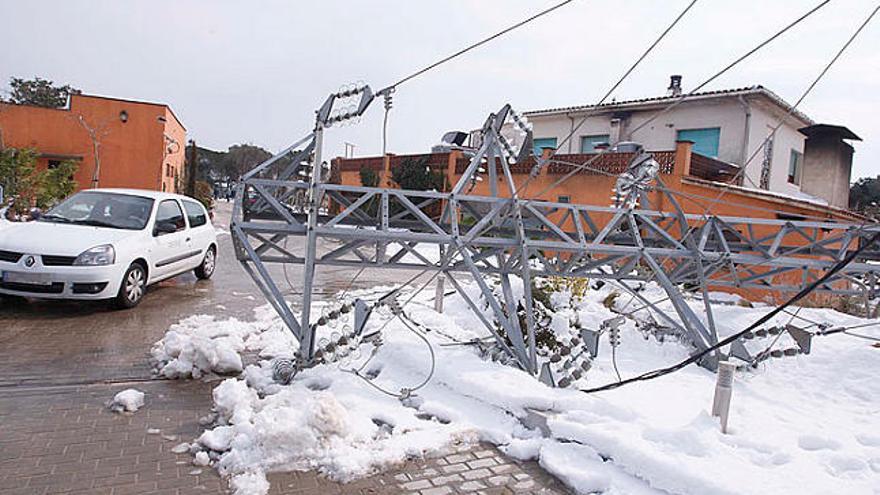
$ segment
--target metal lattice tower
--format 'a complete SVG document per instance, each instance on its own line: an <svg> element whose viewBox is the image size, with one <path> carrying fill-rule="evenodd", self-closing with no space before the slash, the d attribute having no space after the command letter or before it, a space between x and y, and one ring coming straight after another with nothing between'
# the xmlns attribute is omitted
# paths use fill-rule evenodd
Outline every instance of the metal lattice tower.
<svg viewBox="0 0 880 495"><path fill-rule="evenodd" d="M759 289L780 293L793 293L808 286L879 230L880 226L832 222L795 221L685 214L674 197L659 179L657 162L647 153L639 153L617 180L614 205L607 207L531 200L518 197L510 163L523 165L530 151L531 135L507 105L487 119L481 130L481 142L459 180L449 192L420 191L327 184L321 154L323 132L331 125L361 116L375 97L368 86L331 95L318 112L314 131L243 176L237 192L231 229L237 257L300 344L299 358L306 366L314 360L316 327L310 315L316 266L441 271L495 337L497 343L523 370L538 375L531 291L532 277L557 276L609 280L625 289L701 352L719 342L708 292L711 288ZM879 251L869 250L817 288L816 293L875 296L880 265L866 262ZM302 307L298 316L288 305L266 265L273 263L304 265ZM633 286L654 280L665 290L675 314L663 310ZM493 318L487 318L477 303L461 287L458 277L469 273L487 301ZM518 151L502 135L502 126L511 121L528 133ZM701 293L706 317L698 316L684 298L685 289ZM481 174L491 187L489 196L469 194ZM439 262L428 260L417 248L428 245L440 252ZM731 346L729 354L744 359L751 358L739 340ZM339 246L325 253L318 253L317 239L336 241ZM713 370L723 355L717 350L700 363ZM289 236L305 238L304 248L297 250L286 248ZM500 280L501 298L497 298L486 279L487 274ZM512 277L522 278L524 298L517 297ZM652 199L672 206L671 211L654 210ZM336 110L345 98L358 100L341 112ZM425 212L439 210L443 213L433 217Z"/></svg>

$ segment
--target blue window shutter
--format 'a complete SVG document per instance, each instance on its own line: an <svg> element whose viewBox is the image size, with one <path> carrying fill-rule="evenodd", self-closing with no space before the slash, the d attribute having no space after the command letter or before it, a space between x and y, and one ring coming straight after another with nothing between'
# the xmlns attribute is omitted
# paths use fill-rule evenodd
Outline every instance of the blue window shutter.
<svg viewBox="0 0 880 495"><path fill-rule="evenodd" d="M554 138L534 138L533 143L534 154L537 156L541 156L543 149L548 148L555 149L557 145L557 140L554 136Z"/></svg>
<svg viewBox="0 0 880 495"><path fill-rule="evenodd" d="M720 135L720 128L709 128L681 130L677 131L677 140L686 140L694 142L693 151L702 155L717 158L718 154Z"/></svg>
<svg viewBox="0 0 880 495"><path fill-rule="evenodd" d="M610 143L610 136L607 134L600 135L589 135L581 137L580 153L593 153L597 144L603 143L608 144Z"/></svg>

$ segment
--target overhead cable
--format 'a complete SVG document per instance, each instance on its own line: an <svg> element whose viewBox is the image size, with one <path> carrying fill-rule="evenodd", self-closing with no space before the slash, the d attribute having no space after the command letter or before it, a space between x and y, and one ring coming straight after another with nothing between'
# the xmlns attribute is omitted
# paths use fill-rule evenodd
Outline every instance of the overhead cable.
<svg viewBox="0 0 880 495"><path fill-rule="evenodd" d="M491 35L433 63L406 76L396 82L381 90L376 94L384 94L419 76L474 49L479 47L514 30L550 13L574 1L575 0L565 0L539 12L519 22Z"/></svg>
<svg viewBox="0 0 880 495"><path fill-rule="evenodd" d="M732 343L747 333L764 324L793 304L801 300L818 287L826 282L868 248L875 244L880 238L880 231L872 236L869 240L857 249L848 254L844 259L837 263L821 277L800 291L780 306L777 307L741 331L731 335L715 344L671 366L654 370L620 381L597 387L579 390L583 392L589 394L613 389L636 382L652 380L675 372L689 365L697 362L709 354L723 347Z"/></svg>
<svg viewBox="0 0 880 495"><path fill-rule="evenodd" d="M757 52L812 15L830 2L832 0L823 0L823 1L745 53L704 81L691 91L676 98L673 102L657 112L630 132L631 135L648 125L662 115L673 109L712 82L720 77L731 69ZM610 152L611 148L607 148L588 161L576 167L565 175L552 183L535 196L540 197L558 186L590 165L604 155ZM529 184L528 178L518 190Z"/></svg>

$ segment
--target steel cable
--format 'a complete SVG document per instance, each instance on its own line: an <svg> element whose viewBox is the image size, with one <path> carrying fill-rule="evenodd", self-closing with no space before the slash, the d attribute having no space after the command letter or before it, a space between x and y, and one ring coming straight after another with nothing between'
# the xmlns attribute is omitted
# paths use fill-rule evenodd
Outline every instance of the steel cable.
<svg viewBox="0 0 880 495"><path fill-rule="evenodd" d="M630 132L630 136L648 125L661 116L674 108L737 65L757 52L803 21L828 4L832 0L825 0L817 5L747 52L736 59L686 94L682 95L669 105L657 112ZM583 164L552 183L535 196L539 197L558 186L581 171L583 167L591 164L604 155L610 152L612 148L607 148ZM518 191L529 184L531 178L527 178L523 185L519 187Z"/></svg>
<svg viewBox="0 0 880 495"><path fill-rule="evenodd" d="M565 0L539 12L519 22L491 35L460 50L406 76L376 93L383 94L387 91L392 90L413 79L431 70L464 54L512 31L556 10L574 1L575 0Z"/></svg>
<svg viewBox="0 0 880 495"><path fill-rule="evenodd" d="M783 311L789 306L797 302L805 297L818 287L824 283L845 266L880 239L880 233L876 233L864 244L849 254L821 277L800 291L784 303L763 316L743 330L732 335L676 364L644 373L624 380L597 387L579 390L583 392L589 394L618 388L635 382L652 380L677 371L698 361L710 353L732 343L747 333L762 325Z"/></svg>

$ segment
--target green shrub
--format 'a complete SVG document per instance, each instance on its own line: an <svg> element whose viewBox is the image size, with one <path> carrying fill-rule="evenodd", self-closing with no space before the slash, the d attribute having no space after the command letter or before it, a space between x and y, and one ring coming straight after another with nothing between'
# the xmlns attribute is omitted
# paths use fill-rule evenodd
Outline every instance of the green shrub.
<svg viewBox="0 0 880 495"><path fill-rule="evenodd" d="M44 209L50 208L66 197L73 193L77 185L73 178L78 166L74 161L64 161L56 167L41 171L37 169L38 152L33 149L25 149L7 148L0 150L0 183L3 187L4 193L4 202L11 205L10 210L13 214L21 215L26 213L33 207Z"/></svg>

